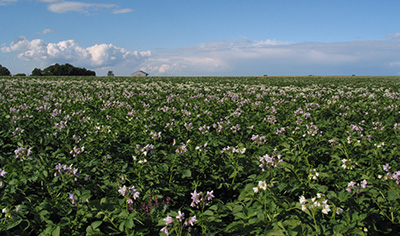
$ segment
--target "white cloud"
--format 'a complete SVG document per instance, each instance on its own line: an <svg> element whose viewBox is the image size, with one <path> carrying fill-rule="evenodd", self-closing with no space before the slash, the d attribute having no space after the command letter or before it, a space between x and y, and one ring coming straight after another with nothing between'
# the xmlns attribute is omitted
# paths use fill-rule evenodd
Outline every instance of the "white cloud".
<svg viewBox="0 0 400 236"><path fill-rule="evenodd" d="M141 52L135 51L127 51L126 49L117 47L112 44L97 44L90 47L84 48L73 40L67 40L56 43L48 43L40 39L35 39L30 41L24 37L19 37L7 46L1 46L1 52L6 53L18 52L17 58L26 61L39 61L47 64L60 63L71 63L78 66L89 66L92 68L97 68L113 66L121 64L125 64L128 66L133 67L138 65L151 56L151 51L145 51Z"/></svg>
<svg viewBox="0 0 400 236"><path fill-rule="evenodd" d="M72 11L81 12L87 13L90 10L95 10L103 8L112 8L116 6L115 4L108 4L88 3L79 2L67 1L58 1L54 2L50 1L52 2L48 5L48 10L55 13L63 13Z"/></svg>
<svg viewBox="0 0 400 236"><path fill-rule="evenodd" d="M122 14L129 13L133 11L134 10L129 8L125 8L123 9L118 9L113 11L113 14Z"/></svg>
<svg viewBox="0 0 400 236"><path fill-rule="evenodd" d="M14 2L17 2L19 0L0 0L0 6L3 5L8 5Z"/></svg>

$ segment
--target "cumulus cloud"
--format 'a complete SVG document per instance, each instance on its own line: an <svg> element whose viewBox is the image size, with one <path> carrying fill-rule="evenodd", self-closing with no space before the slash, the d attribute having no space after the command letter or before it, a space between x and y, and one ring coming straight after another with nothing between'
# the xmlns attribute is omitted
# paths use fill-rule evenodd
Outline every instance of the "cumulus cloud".
<svg viewBox="0 0 400 236"><path fill-rule="evenodd" d="M373 74L390 73L388 69L400 66L400 47L396 41L358 41L334 43L293 43L274 40L255 41L245 38L237 40L205 43L196 46L153 52L152 57L148 59L142 69L152 74L165 75L261 75L265 74L286 75L294 74L298 75L317 74Z"/></svg>
<svg viewBox="0 0 400 236"><path fill-rule="evenodd" d="M47 64L58 63L72 63L78 66L88 66L92 68L98 68L117 65L122 63L132 66L136 66L151 56L151 51L145 51L140 52L136 51L129 51L123 48L118 47L111 44L98 44L85 48L82 47L73 40L67 40L56 43L50 43L46 42L41 39L35 39L30 41L24 37L19 37L7 46L6 45L1 48L1 52L6 53L18 52L17 58L26 61L39 61Z"/></svg>

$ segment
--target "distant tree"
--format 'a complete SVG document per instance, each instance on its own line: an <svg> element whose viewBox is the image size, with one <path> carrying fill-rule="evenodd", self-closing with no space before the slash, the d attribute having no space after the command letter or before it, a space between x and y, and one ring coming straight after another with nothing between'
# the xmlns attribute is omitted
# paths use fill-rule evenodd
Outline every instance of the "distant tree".
<svg viewBox="0 0 400 236"><path fill-rule="evenodd" d="M24 73L18 73L13 75L14 76L22 76L23 77L27 75Z"/></svg>
<svg viewBox="0 0 400 236"><path fill-rule="evenodd" d="M9 70L5 67L4 68L1 64L0 66L0 76L10 76L11 74Z"/></svg>
<svg viewBox="0 0 400 236"><path fill-rule="evenodd" d="M43 68L42 74L45 76L96 76L96 72L82 68L75 67L70 64L60 65L56 63L56 64L50 66L44 69Z"/></svg>
<svg viewBox="0 0 400 236"><path fill-rule="evenodd" d="M113 71L108 71L107 76L111 77L115 75L114 74Z"/></svg>
<svg viewBox="0 0 400 236"><path fill-rule="evenodd" d="M36 68L32 71L31 76L43 76L42 70L38 68Z"/></svg>

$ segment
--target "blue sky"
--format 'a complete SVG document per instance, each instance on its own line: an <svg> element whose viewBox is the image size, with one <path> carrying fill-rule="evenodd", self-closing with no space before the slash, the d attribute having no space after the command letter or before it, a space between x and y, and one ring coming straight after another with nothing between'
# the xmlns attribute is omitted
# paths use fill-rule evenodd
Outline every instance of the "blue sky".
<svg viewBox="0 0 400 236"><path fill-rule="evenodd" d="M369 0L302 0L212 0L169 0L86 0L67 1L61 0L0 0L0 64L9 68L12 74L21 73L30 74L34 68L44 68L55 63L68 63L96 71L97 75L106 75L110 69L116 75L128 75L136 70L141 69L153 75L201 76L216 75L236 76L271 75L400 75L400 0L377 1Z"/></svg>

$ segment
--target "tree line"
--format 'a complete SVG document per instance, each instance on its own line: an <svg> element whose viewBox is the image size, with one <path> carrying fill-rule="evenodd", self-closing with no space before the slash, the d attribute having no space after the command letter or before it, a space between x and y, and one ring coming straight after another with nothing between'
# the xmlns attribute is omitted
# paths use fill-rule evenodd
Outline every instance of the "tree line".
<svg viewBox="0 0 400 236"><path fill-rule="evenodd" d="M42 70L38 68L36 68L32 71L31 76L96 76L96 72L83 68L76 67L72 65L67 63L63 65L60 65L56 63L56 64L50 66ZM0 76L10 76L11 74L9 70L5 67L1 65L0 66ZM19 73L21 74L17 74L14 76L26 76L25 74Z"/></svg>

